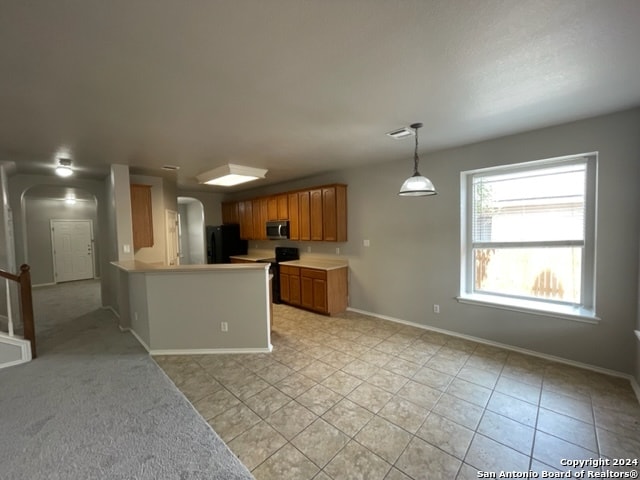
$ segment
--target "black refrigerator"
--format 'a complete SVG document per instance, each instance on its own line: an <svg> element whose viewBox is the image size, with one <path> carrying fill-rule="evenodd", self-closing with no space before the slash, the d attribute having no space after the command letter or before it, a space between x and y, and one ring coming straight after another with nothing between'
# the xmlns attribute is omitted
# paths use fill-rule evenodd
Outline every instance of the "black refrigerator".
<svg viewBox="0 0 640 480"><path fill-rule="evenodd" d="M206 226L207 243L208 263L230 263L230 256L235 255L242 255L247 254L248 248L248 241L240 239L240 227L237 223L217 226Z"/></svg>

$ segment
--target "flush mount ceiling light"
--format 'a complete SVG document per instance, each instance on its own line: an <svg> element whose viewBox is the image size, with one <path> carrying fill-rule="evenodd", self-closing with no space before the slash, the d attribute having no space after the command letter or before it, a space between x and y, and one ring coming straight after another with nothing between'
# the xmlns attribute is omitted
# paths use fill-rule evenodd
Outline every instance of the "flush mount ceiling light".
<svg viewBox="0 0 640 480"><path fill-rule="evenodd" d="M201 174L196 177L199 183L222 186L232 186L256 180L260 178L264 178L268 170L264 169L256 168L233 164L227 164Z"/></svg>
<svg viewBox="0 0 640 480"><path fill-rule="evenodd" d="M415 131L414 171L413 175L404 182L398 194L401 196L425 196L436 195L437 193L433 184L429 179L421 175L418 171L419 158L418 155L418 129L422 127L423 123L415 123L409 126Z"/></svg>
<svg viewBox="0 0 640 480"><path fill-rule="evenodd" d="M73 171L71 168L71 159L67 158L58 158L58 165L55 170L57 175L63 177L68 177L72 175Z"/></svg>

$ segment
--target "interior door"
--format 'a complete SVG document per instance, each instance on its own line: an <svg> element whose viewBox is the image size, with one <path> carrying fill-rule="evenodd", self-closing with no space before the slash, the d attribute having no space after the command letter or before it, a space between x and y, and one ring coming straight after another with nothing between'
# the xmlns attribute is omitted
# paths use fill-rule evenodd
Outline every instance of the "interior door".
<svg viewBox="0 0 640 480"><path fill-rule="evenodd" d="M91 220L51 220L52 244L54 264L54 273L56 282L62 282L94 278L93 234Z"/></svg>
<svg viewBox="0 0 640 480"><path fill-rule="evenodd" d="M179 221L177 212L166 209L166 232L167 240L166 245L167 265L180 265L179 252Z"/></svg>

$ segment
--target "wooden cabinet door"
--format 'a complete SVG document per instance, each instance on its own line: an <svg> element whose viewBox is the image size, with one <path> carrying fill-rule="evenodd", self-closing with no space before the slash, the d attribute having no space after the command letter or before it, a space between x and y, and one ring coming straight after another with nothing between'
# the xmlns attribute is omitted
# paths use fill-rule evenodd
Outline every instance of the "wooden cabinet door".
<svg viewBox="0 0 640 480"><path fill-rule="evenodd" d="M312 309L314 305L313 294L313 279L305 276L300 276L301 296L301 305L306 308Z"/></svg>
<svg viewBox="0 0 640 480"><path fill-rule="evenodd" d="M238 203L236 202L224 202L221 204L222 216L222 224L239 224Z"/></svg>
<svg viewBox="0 0 640 480"><path fill-rule="evenodd" d="M248 201L239 202L238 207L239 216L240 224L240 235L242 239L250 240L253 239L253 212L252 203L249 199Z"/></svg>
<svg viewBox="0 0 640 480"><path fill-rule="evenodd" d="M322 189L310 190L310 239L313 241L323 241L323 210Z"/></svg>
<svg viewBox="0 0 640 480"><path fill-rule="evenodd" d="M295 305L301 305L301 291L300 276L292 274L289 277L289 292L290 304Z"/></svg>
<svg viewBox="0 0 640 480"><path fill-rule="evenodd" d="M310 191L298 192L299 208L299 230L300 228L299 236L299 240L304 241L311 240L311 225L310 202Z"/></svg>
<svg viewBox="0 0 640 480"><path fill-rule="evenodd" d="M327 312L327 281L322 279L314 278L313 281L313 308L324 313Z"/></svg>
<svg viewBox="0 0 640 480"><path fill-rule="evenodd" d="M260 199L260 222L257 238L255 230L254 232L254 237L262 240L267 240L266 229L266 224L268 216L268 198Z"/></svg>
<svg viewBox="0 0 640 480"><path fill-rule="evenodd" d="M260 200L253 200L252 203L252 239L260 239L261 212L260 205Z"/></svg>
<svg viewBox="0 0 640 480"><path fill-rule="evenodd" d="M253 232L252 239L261 240L266 239L266 223L268 215L268 202L266 198L252 200L252 218Z"/></svg>
<svg viewBox="0 0 640 480"><path fill-rule="evenodd" d="M288 303L290 302L290 278L289 274L281 272L279 276L280 280L280 292L281 300Z"/></svg>
<svg viewBox="0 0 640 480"><path fill-rule="evenodd" d="M276 196L272 196L267 198L267 205L268 205L267 209L268 213L267 216L267 220L277 220L279 219L278 214L278 200Z"/></svg>
<svg viewBox="0 0 640 480"><path fill-rule="evenodd" d="M335 187L328 187L322 189L323 239L326 241L337 241L337 227L336 204L336 191Z"/></svg>
<svg viewBox="0 0 640 480"><path fill-rule="evenodd" d="M152 247L154 244L153 229L151 185L130 184L132 220L133 245L135 250L146 247Z"/></svg>
<svg viewBox="0 0 640 480"><path fill-rule="evenodd" d="M288 205L288 194L281 194L276 196L277 200L277 216L278 220L289 220Z"/></svg>
<svg viewBox="0 0 640 480"><path fill-rule="evenodd" d="M337 185L322 188L323 216L323 239L326 241L332 241L343 242L347 241L347 232L346 189L346 185Z"/></svg>
<svg viewBox="0 0 640 480"><path fill-rule="evenodd" d="M299 204L298 193L293 193L288 195L288 210L289 230L290 240L300 240L299 211Z"/></svg>

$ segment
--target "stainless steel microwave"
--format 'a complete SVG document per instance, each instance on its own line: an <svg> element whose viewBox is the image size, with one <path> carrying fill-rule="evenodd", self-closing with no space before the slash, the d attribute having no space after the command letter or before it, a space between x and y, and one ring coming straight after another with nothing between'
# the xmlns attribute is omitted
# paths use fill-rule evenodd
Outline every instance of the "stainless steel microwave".
<svg viewBox="0 0 640 480"><path fill-rule="evenodd" d="M266 235L268 239L289 239L289 221L266 221Z"/></svg>

